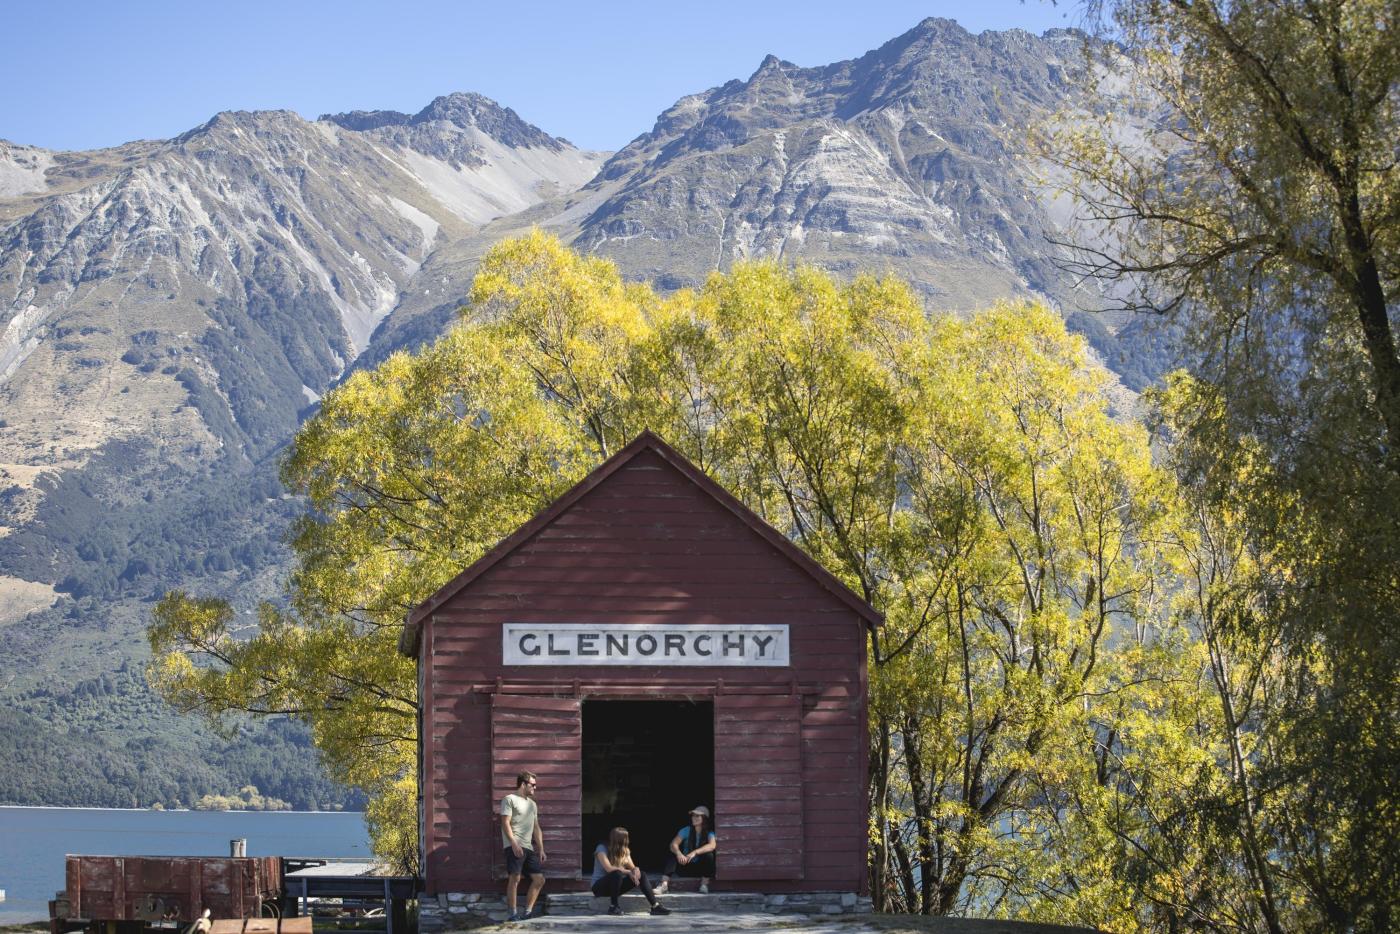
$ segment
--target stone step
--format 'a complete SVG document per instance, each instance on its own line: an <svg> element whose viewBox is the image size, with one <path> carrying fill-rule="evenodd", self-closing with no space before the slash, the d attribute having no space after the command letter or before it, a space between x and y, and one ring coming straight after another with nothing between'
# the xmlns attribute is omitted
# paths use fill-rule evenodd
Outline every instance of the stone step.
<svg viewBox="0 0 1400 934"><path fill-rule="evenodd" d="M723 892L701 895L686 885L659 898L674 914L663 917L647 917L647 928L655 934L683 934L763 927L765 918L776 924L775 915L807 916L815 922L818 916L870 914L870 899L839 892L773 894ZM588 891L544 893L538 906L542 915L527 922L560 933L608 928L616 922L633 924L650 909L644 897L634 890L619 900L625 916L607 915L608 899L594 897ZM501 894L448 894L420 902L419 928L423 934L437 934L487 922L503 922L508 914ZM843 928L836 934L855 934Z"/></svg>
<svg viewBox="0 0 1400 934"><path fill-rule="evenodd" d="M524 934L531 929L562 934L699 934L733 934L737 932L752 932L764 934L878 934L872 930L863 930L846 924L834 930L830 926L812 929L808 925L814 919L804 918L785 925L769 913L730 915L678 914L656 917L627 913L621 916L562 916L548 915L527 921L517 927ZM501 926L507 930L514 930L516 926Z"/></svg>
<svg viewBox="0 0 1400 934"><path fill-rule="evenodd" d="M736 914L763 912L765 904L764 895L754 893L715 893L705 894L672 891L658 897L660 902L677 914L691 913ZM605 915L610 901L604 897L596 897L587 892L575 893L554 893L547 896L547 916L576 917ZM648 913L649 906L644 896L635 890L620 897L619 904L625 913Z"/></svg>

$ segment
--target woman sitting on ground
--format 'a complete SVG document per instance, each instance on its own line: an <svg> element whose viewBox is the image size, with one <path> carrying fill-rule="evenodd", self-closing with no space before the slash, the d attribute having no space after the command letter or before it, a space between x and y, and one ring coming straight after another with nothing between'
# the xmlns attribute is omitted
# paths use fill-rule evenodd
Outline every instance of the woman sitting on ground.
<svg viewBox="0 0 1400 934"><path fill-rule="evenodd" d="M605 896L610 898L609 915L622 915L619 903L620 896L638 886L651 906L651 915L665 915L671 913L656 898L649 879L632 860L630 852L630 835L626 829L618 827L612 829L607 843L598 845L595 851L595 865L592 878L591 889L594 896Z"/></svg>
<svg viewBox="0 0 1400 934"><path fill-rule="evenodd" d="M669 845L670 852L663 873L663 879L657 890L658 894L665 894L669 889L669 882L672 875L701 878L700 894L708 894L710 880L714 877L717 842L710 819L710 810L701 804L690 811L690 825L679 830Z"/></svg>

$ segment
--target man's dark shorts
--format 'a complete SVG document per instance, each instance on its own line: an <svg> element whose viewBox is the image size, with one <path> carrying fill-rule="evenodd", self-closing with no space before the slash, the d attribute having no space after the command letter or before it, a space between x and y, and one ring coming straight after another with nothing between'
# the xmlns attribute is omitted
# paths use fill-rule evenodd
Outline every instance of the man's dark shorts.
<svg viewBox="0 0 1400 934"><path fill-rule="evenodd" d="M529 876L544 875L535 851L531 849L522 848L523 857L516 857L512 847L505 847L504 852L507 871L508 875L525 875Z"/></svg>

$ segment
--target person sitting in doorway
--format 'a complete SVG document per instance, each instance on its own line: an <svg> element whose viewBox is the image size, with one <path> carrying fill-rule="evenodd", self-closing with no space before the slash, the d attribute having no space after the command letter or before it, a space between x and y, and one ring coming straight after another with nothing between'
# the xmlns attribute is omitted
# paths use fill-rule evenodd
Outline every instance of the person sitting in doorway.
<svg viewBox="0 0 1400 934"><path fill-rule="evenodd" d="M600 843L595 850L595 862L591 885L593 896L610 898L609 915L622 915L619 899L622 894L639 887L651 906L651 915L666 915L671 912L658 901L649 879L632 860L630 852L630 834L625 828L617 827L611 830L606 844Z"/></svg>
<svg viewBox="0 0 1400 934"><path fill-rule="evenodd" d="M701 877L700 894L709 893L709 884L715 873L715 856L717 841L710 818L710 811L705 805L699 805L690 811L690 825L680 829L671 842L661 884L657 889L658 894L666 894L671 876L678 874L684 877Z"/></svg>

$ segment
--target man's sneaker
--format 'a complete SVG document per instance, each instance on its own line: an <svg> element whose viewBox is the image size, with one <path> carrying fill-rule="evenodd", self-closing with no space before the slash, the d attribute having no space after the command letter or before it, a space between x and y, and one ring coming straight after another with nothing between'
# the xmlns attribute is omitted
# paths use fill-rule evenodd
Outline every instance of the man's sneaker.
<svg viewBox="0 0 1400 934"><path fill-rule="evenodd" d="M650 913L652 915L669 915L672 911L659 903L658 903L651 906Z"/></svg>
<svg viewBox="0 0 1400 934"><path fill-rule="evenodd" d="M520 915L516 912L512 910L505 920L505 923L514 923L520 921L521 919Z"/></svg>
<svg viewBox="0 0 1400 934"><path fill-rule="evenodd" d="M699 887L699 894L708 894L710 890L708 883L702 883Z"/></svg>
<svg viewBox="0 0 1400 934"><path fill-rule="evenodd" d="M658 895L668 894L669 888L669 880L662 879L664 880L654 889L654 893Z"/></svg>
<svg viewBox="0 0 1400 934"><path fill-rule="evenodd" d="M619 905L610 905L607 911L607 914L612 915L622 915L623 911Z"/></svg>
<svg viewBox="0 0 1400 934"><path fill-rule="evenodd" d="M519 917L518 921L525 921L539 916L539 911L531 909L522 913Z"/></svg>

